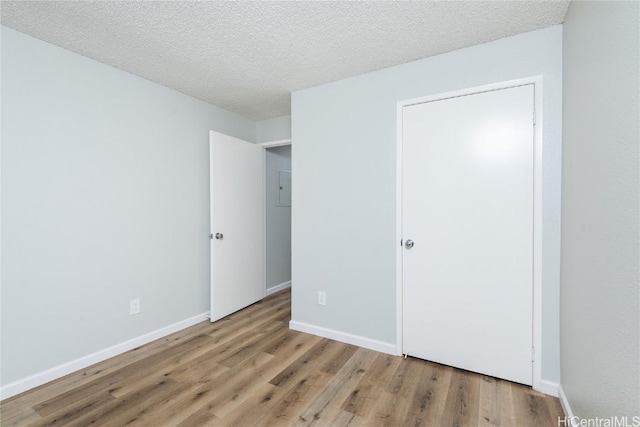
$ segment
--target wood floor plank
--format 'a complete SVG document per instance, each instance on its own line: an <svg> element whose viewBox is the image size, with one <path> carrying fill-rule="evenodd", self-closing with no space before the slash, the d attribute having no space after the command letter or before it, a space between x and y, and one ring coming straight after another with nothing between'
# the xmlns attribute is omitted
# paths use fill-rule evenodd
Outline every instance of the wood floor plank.
<svg viewBox="0 0 640 427"><path fill-rule="evenodd" d="M516 389L521 392L514 393L514 408L516 415L516 423L524 427L544 425L552 425L556 423L557 419L551 419L551 415L546 402L546 397L537 393L531 391L528 387L514 383L512 390Z"/></svg>
<svg viewBox="0 0 640 427"><path fill-rule="evenodd" d="M511 383L491 377L484 376L480 384L480 411L477 425L487 427L491 426L498 427L508 427L516 424L513 408L513 402L511 392Z"/></svg>
<svg viewBox="0 0 640 427"><path fill-rule="evenodd" d="M540 394L525 386L417 359L392 356L288 329L290 310L290 291L286 290L213 323L206 321L12 398L0 402L0 423L4 426L38 426L42 425L87 426L249 426L403 426L556 426L558 416L564 416L558 399Z"/></svg>
<svg viewBox="0 0 640 427"><path fill-rule="evenodd" d="M329 424L333 427L346 427L350 426L352 427L363 426L367 424L365 419L351 412L342 410L337 413L336 417Z"/></svg>
<svg viewBox="0 0 640 427"><path fill-rule="evenodd" d="M131 393L118 399L122 402L122 406L117 409L113 410L113 414L104 423L104 414L99 414L100 423L106 426L117 427L128 425L145 425L144 421L147 417L152 415L158 410L171 402L174 396L179 395L185 390L190 387L186 384L181 384L166 379L160 381L171 381L169 387L163 389L159 392L154 389L152 393L148 393L146 388L138 392ZM129 400L134 400L138 398L140 394L140 399L134 404L130 404ZM156 382L156 384L161 384L161 382Z"/></svg>
<svg viewBox="0 0 640 427"><path fill-rule="evenodd" d="M342 344L328 339L323 339L292 363L284 368L280 373L270 380L271 384L281 387L284 387L289 381L297 381L298 377L305 374L314 369L318 369L317 365L324 366L341 352Z"/></svg>
<svg viewBox="0 0 640 427"><path fill-rule="evenodd" d="M262 327L249 330L237 336L232 340L224 341L204 357L211 358L219 363L238 352L242 352L248 346L252 345L259 346L259 339L267 338L276 333L284 331L287 327L286 325L280 322L270 322L259 325Z"/></svg>
<svg viewBox="0 0 640 427"><path fill-rule="evenodd" d="M229 370L220 375L214 379L191 390L172 406L165 408L157 413L155 417L150 420L151 425L157 425L161 423L165 423L171 425L175 425L183 421L193 413L200 411L208 411L215 415L214 410L221 405L227 398L233 401L237 399L236 394L239 384L240 387L246 383L254 370L268 362L273 356L262 353L257 353L251 358L243 362L239 369Z"/></svg>
<svg viewBox="0 0 640 427"><path fill-rule="evenodd" d="M250 398L252 393L258 388L260 383L268 383L271 378L281 370L281 364L289 364L297 358L320 340L320 338L313 336L296 334L296 340L290 340L287 345L282 347L282 353L279 358L272 354L273 359L266 364L256 369L252 370L249 382L240 381L234 385L231 401L226 395L222 406L215 410L214 412L218 417L223 418L243 402Z"/></svg>
<svg viewBox="0 0 640 427"><path fill-rule="evenodd" d="M191 344L188 351L182 351L178 352L176 347L171 347L171 351L160 352L152 359L146 359L152 362L158 359L162 360L161 364L155 366L149 365L142 368L136 364L125 370L137 369L135 377L140 376L139 384L144 384L153 381L156 377L160 378L162 377L174 379L179 376L183 382L188 382L185 376L174 375L186 371L190 374L197 374L201 366L204 365L201 361L202 356L210 353L215 348L215 344L208 342L205 338L204 342L195 345ZM129 393L137 387L136 383L132 381L133 376L130 375L123 380L114 383L110 390L111 394L117 398ZM206 364L209 369L206 375L209 377L214 374L226 370L224 367Z"/></svg>
<svg viewBox="0 0 640 427"><path fill-rule="evenodd" d="M162 374L177 381L192 384L205 383L210 381L225 372L229 370L229 368L219 364L213 360L205 360L207 359L196 362L193 362L180 366L168 373Z"/></svg>
<svg viewBox="0 0 640 427"><path fill-rule="evenodd" d="M476 425L479 412L479 396L480 376L466 371L456 370L453 374L449 383L449 390L445 404L444 412L442 420L444 425L461 426Z"/></svg>
<svg viewBox="0 0 640 427"><path fill-rule="evenodd" d="M157 364L163 362L168 358L187 352L193 347L198 348L201 344L206 343L206 335L199 335L187 341L183 342L180 346L176 346L129 365L124 368L94 380L88 383L35 405L33 409L41 415L46 416L57 410L60 406L67 406L89 395L96 394L100 394L106 390L113 392L122 381L135 381L146 377L151 369Z"/></svg>
<svg viewBox="0 0 640 427"><path fill-rule="evenodd" d="M263 425L267 426L269 425L261 414L267 413L271 412L273 407L279 405L281 401L287 397L288 388L284 387L282 383L278 386L274 385L269 381L268 387L264 386L251 398L230 417L224 416L225 422L228 418L230 425ZM317 345L322 343L323 339L317 337L301 335L292 331L288 331L284 336L279 336L268 342L262 349L262 351L269 352L275 356L281 355L297 355L304 351L305 356L310 351L317 350ZM253 408L251 411L246 411L243 407L246 406ZM291 359L295 358L287 356Z"/></svg>
<svg viewBox="0 0 640 427"><path fill-rule="evenodd" d="M419 381L410 404L411 412L407 417L409 425L419 426L424 425L438 425L444 418L444 413L446 406L446 400L450 390L450 386L453 369L445 366L431 363L427 363L423 365L423 370L421 374L421 381Z"/></svg>
<svg viewBox="0 0 640 427"><path fill-rule="evenodd" d="M163 379L160 381L152 384L123 397L111 401L76 419L73 422L65 424L69 426L83 426L100 424L101 425L108 425L129 413L130 410L137 410L140 405L152 403L153 401L162 399L167 395L174 392L181 385L171 380ZM45 417L43 425L47 425L48 421Z"/></svg>
<svg viewBox="0 0 640 427"><path fill-rule="evenodd" d="M97 395L90 395L85 398L71 404L63 407L63 409L52 413L48 416L41 419L41 423L33 423L50 426L65 426L70 424L79 418L100 408L106 403L114 401L116 399L108 392L104 392Z"/></svg>
<svg viewBox="0 0 640 427"><path fill-rule="evenodd" d="M210 426L214 426L225 425L224 423L206 408L202 408L189 416L184 420L176 425L178 427L191 427Z"/></svg>
<svg viewBox="0 0 640 427"><path fill-rule="evenodd" d="M31 407L50 397L65 393L77 387L85 385L102 377L110 374L140 360L150 356L156 352L164 350L168 346L178 344L200 334L201 328L210 326L211 322L202 322L187 329L172 334L126 352L118 356L93 365L46 384L0 402L0 408L7 405L15 407Z"/></svg>
<svg viewBox="0 0 640 427"><path fill-rule="evenodd" d="M7 412L0 412L0 425L5 426L22 426L31 425L37 422L41 419L40 415L38 414L30 408L25 408L21 407L16 409L13 413Z"/></svg>
<svg viewBox="0 0 640 427"><path fill-rule="evenodd" d="M249 399L247 399L244 405L238 407L223 418L229 425L244 426L266 426L263 414L270 412L272 408L277 404L277 398L279 394L285 394L282 389L269 383L265 383L258 388ZM248 411L247 407L252 409Z"/></svg>
<svg viewBox="0 0 640 427"><path fill-rule="evenodd" d="M333 376L317 370L312 370L308 371L298 371L296 378L296 382L289 382L289 387L281 388L286 391L285 395L276 400L271 410L264 418L265 425L272 426L288 426L293 424L299 417L301 412L308 406L309 402L316 398L325 388Z"/></svg>
<svg viewBox="0 0 640 427"><path fill-rule="evenodd" d="M355 354L359 347L352 345L343 345L345 346L340 346L339 351L335 356L328 360L326 364L319 369L322 371L330 374L334 374L339 371L350 358Z"/></svg>
<svg viewBox="0 0 640 427"><path fill-rule="evenodd" d="M272 359L265 353L260 353L265 359L265 363L257 364L250 369L246 369L241 375L237 375L233 380L225 382L207 402L207 407L217 416L222 419L229 413L241 405L252 396L256 389L260 387L261 381L253 381L257 378L263 378L269 375L269 366L268 362Z"/></svg>
<svg viewBox="0 0 640 427"><path fill-rule="evenodd" d="M400 363L398 365L392 377L385 387L385 391L392 394L398 394L404 388L404 394L406 395L408 389L409 395L413 391L411 388L418 379L415 375L416 366L415 359L410 357L405 359ZM410 372L411 369L414 372Z"/></svg>
<svg viewBox="0 0 640 427"><path fill-rule="evenodd" d="M129 423L131 425L144 426L167 425L175 425L175 423L170 423L166 422L169 418L165 420L157 414L163 414L165 410L170 413L175 412L179 412L180 407L179 402L195 390L201 388L202 384L181 384L181 387L175 389L170 393L165 395L163 399L155 401L152 405L148 406L142 411L135 413L135 420ZM193 412L182 412L180 415L180 420L184 420L190 416Z"/></svg>
<svg viewBox="0 0 640 427"><path fill-rule="evenodd" d="M564 411L561 403L559 399L549 399L545 396L544 398L548 408L552 422L556 425L560 425L559 421L565 417Z"/></svg>
<svg viewBox="0 0 640 427"><path fill-rule="evenodd" d="M184 410L184 404L188 397L196 395L202 387L202 384L185 384L185 387L175 391L169 395L163 400L159 401L149 410L142 414L138 414L137 420L132 425L146 426L167 425L176 425L188 418L197 411Z"/></svg>
<svg viewBox="0 0 640 427"><path fill-rule="evenodd" d="M424 361L423 361L410 357L400 363L386 389L385 390L394 394L398 394L404 398L408 399L412 399L419 382L422 380L421 375L423 371Z"/></svg>
<svg viewBox="0 0 640 427"><path fill-rule="evenodd" d="M340 369L333 377L322 392L316 397L294 423L293 425L328 425L339 412L344 401L350 394L352 389L360 380L364 374L370 367L377 354L373 351L359 348L352 356Z"/></svg>
<svg viewBox="0 0 640 427"><path fill-rule="evenodd" d="M383 391L379 396L376 402L375 410L371 418L373 425L389 427L403 426L405 425L405 421L411 413L410 400L401 396L401 395Z"/></svg>
<svg viewBox="0 0 640 427"><path fill-rule="evenodd" d="M366 417L370 416L380 393L384 391L383 385L389 382L403 358L400 358L385 354L378 354L375 359L371 367L365 374L348 397L343 404L342 409L360 417ZM354 420L358 421L359 417Z"/></svg>
<svg viewBox="0 0 640 427"><path fill-rule="evenodd" d="M275 300L267 306L256 304L244 310L235 313L212 324L213 327L207 332L209 336L216 340L217 343L227 342L233 339L239 335L257 329L261 329L261 325L273 322L278 322L277 318L284 314L290 316L289 300Z"/></svg>
<svg viewBox="0 0 640 427"><path fill-rule="evenodd" d="M219 364L231 368L249 357L262 349L265 345L264 340L271 342L275 340L279 340L287 336L288 328L283 323L276 328L270 330L267 337L265 333L263 338L262 335L259 340L257 336L251 336L241 348L236 350L234 345L231 346L232 351L228 351L216 358Z"/></svg>

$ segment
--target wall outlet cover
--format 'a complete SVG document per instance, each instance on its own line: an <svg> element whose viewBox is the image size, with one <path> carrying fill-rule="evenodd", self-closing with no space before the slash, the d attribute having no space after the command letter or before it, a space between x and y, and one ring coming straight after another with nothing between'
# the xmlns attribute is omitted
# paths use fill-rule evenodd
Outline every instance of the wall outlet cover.
<svg viewBox="0 0 640 427"><path fill-rule="evenodd" d="M140 299L138 298L136 299L130 300L130 315L132 315L139 314L141 310L140 301Z"/></svg>
<svg viewBox="0 0 640 427"><path fill-rule="evenodd" d="M323 291L319 291L318 294L318 304L321 305L326 306L326 292Z"/></svg>

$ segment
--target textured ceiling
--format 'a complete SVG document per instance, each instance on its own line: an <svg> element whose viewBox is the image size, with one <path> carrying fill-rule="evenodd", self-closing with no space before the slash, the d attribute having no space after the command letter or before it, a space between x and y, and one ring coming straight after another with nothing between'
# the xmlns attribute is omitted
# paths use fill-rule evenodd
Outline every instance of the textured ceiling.
<svg viewBox="0 0 640 427"><path fill-rule="evenodd" d="M365 1L312 2L304 1L267 2L193 1L121 1L111 2L65 1L1 1L1 12L3 25L145 78L256 120L290 114L290 92L430 56L561 23L570 0L546 1Z"/></svg>

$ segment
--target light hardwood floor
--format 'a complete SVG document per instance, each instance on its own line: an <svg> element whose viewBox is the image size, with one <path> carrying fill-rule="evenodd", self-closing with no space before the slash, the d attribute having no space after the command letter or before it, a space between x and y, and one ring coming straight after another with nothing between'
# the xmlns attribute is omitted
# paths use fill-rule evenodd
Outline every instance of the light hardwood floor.
<svg viewBox="0 0 640 427"><path fill-rule="evenodd" d="M557 426L558 416L564 416L558 399L543 395L524 386L412 358L404 359L290 330L290 293L287 289L215 323L204 322L2 402L0 409L2 426L24 425L193 426L217 425L234 426L512 426Z"/></svg>

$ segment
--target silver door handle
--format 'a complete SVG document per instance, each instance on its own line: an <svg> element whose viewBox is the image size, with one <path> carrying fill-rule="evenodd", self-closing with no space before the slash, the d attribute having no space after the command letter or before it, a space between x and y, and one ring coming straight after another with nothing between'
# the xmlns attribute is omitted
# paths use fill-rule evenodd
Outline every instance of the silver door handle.
<svg viewBox="0 0 640 427"><path fill-rule="evenodd" d="M222 240L224 236L223 235L222 233L217 233L216 232L215 237L218 240Z"/></svg>
<svg viewBox="0 0 640 427"><path fill-rule="evenodd" d="M405 245L404 245L406 249L410 249L414 246L414 242L411 240L409 239L405 241Z"/></svg>

